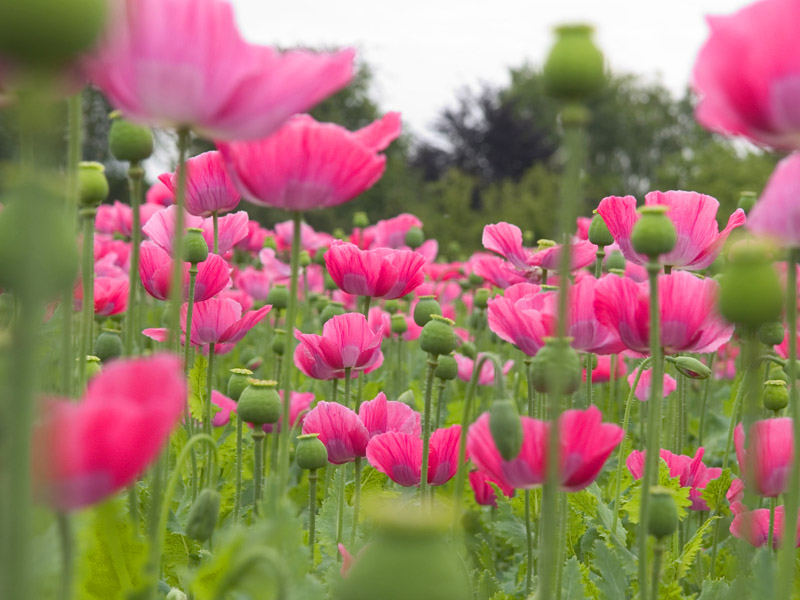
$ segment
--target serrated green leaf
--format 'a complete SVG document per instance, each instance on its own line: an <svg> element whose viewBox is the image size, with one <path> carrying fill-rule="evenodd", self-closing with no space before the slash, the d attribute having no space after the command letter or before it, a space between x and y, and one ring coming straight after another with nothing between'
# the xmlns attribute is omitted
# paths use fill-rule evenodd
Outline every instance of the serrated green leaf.
<svg viewBox="0 0 800 600"><path fill-rule="evenodd" d="M708 482L705 489L701 490L701 495L707 504L711 512L727 516L730 512L726 495L733 479L730 469L725 468L719 477Z"/></svg>
<svg viewBox="0 0 800 600"><path fill-rule="evenodd" d="M622 568L620 561L613 551L602 541L598 540L594 546L594 559L592 566L597 572L593 578L602 598L609 600L617 600L621 598L625 598L628 585L628 578Z"/></svg>
<svg viewBox="0 0 800 600"><path fill-rule="evenodd" d="M205 398L206 380L206 372L208 364L207 358L204 355L197 353L194 358L194 363L188 374L189 392L189 408L191 416L195 419L203 421L205 413L204 402Z"/></svg>
<svg viewBox="0 0 800 600"><path fill-rule="evenodd" d="M681 579L685 577L697 554L702 548L704 535L710 528L712 523L721 517L712 517L707 519L698 529L690 540L684 546L680 555L673 565L676 579Z"/></svg>
<svg viewBox="0 0 800 600"><path fill-rule="evenodd" d="M659 462L658 485L670 491L676 505L679 519L682 520L688 515L688 508L692 505L689 499L690 487L685 487L682 488L679 481L679 477L670 477L669 468L664 460L660 458ZM624 503L622 508L628 515L629 520L634 524L639 523L639 515L641 507L641 498L642 480L640 479L633 484L630 491L630 496Z"/></svg>
<svg viewBox="0 0 800 600"><path fill-rule="evenodd" d="M732 597L729 584L727 582L720 580L707 580L703 582L703 586L700 594L696 600L728 600Z"/></svg>
<svg viewBox="0 0 800 600"><path fill-rule="evenodd" d="M562 579L562 600L585 600L586 596L583 584L578 560L573 556L564 564Z"/></svg>

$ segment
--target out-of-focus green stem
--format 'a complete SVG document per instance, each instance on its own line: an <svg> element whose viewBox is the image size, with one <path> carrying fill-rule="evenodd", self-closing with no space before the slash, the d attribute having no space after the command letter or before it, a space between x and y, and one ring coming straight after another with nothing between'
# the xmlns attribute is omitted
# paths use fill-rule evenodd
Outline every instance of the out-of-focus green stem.
<svg viewBox="0 0 800 600"><path fill-rule="evenodd" d="M317 469L310 470L308 475L309 485L309 531L308 540L311 565L313 569L314 563L315 528L316 514L316 492L318 475L317 474Z"/></svg>
<svg viewBox="0 0 800 600"><path fill-rule="evenodd" d="M196 280L198 269L197 264L191 264L189 272L190 278L189 293L187 303L187 309L184 345L184 374L187 374L191 368L192 356L192 348L191 337Z"/></svg>
<svg viewBox="0 0 800 600"><path fill-rule="evenodd" d="M59 594L59 600L69 600L72 598L73 566L73 538L71 526L70 517L67 513L59 512L56 515L61 553L62 563L62 569Z"/></svg>
<svg viewBox="0 0 800 600"><path fill-rule="evenodd" d="M213 234L213 254L219 254L219 218L218 211L214 211L212 214Z"/></svg>
<svg viewBox="0 0 800 600"><path fill-rule="evenodd" d="M710 391L710 384L713 379L713 370L716 353L715 351L709 355L708 364L709 369L712 371L712 375L705 379L703 386L703 390L698 437L698 447L703 446L703 442L705 425L706 410Z"/></svg>
<svg viewBox="0 0 800 600"><path fill-rule="evenodd" d="M438 365L438 356L433 354L428 354L424 404L422 440L423 444L422 451L421 476L420 485L420 496L423 502L425 502L428 483L428 473L429 451L431 427L431 409L432 391L434 375L435 370Z"/></svg>
<svg viewBox="0 0 800 600"><path fill-rule="evenodd" d="M135 345L134 341L140 333L139 320L138 292L140 284L139 271L141 236L141 216L140 211L142 191L142 185L145 173L139 162L135 162L130 165L128 172L130 196L130 203L132 212L131 252L129 272L129 286L128 305L125 326L126 326L124 352L125 356L130 356L134 354Z"/></svg>
<svg viewBox="0 0 800 600"><path fill-rule="evenodd" d="M351 535L351 546L355 545L358 523L360 502L361 480L361 457L357 456L355 460L354 487L353 500L353 519Z"/></svg>
<svg viewBox="0 0 800 600"><path fill-rule="evenodd" d="M178 132L178 154L177 177L175 200L175 219L172 243L172 254L173 260L170 293L169 328L170 343L169 347L177 350L180 345L180 311L183 294L183 240L185 235L184 228L184 213L187 175L186 170L186 163L190 133L188 129L182 128Z"/></svg>
<svg viewBox="0 0 800 600"><path fill-rule="evenodd" d="M90 351L93 335L94 313L94 222L96 208L86 207L80 210L82 222L83 245L82 254L82 326L80 342L79 371L79 394L83 391L86 384L86 358Z"/></svg>

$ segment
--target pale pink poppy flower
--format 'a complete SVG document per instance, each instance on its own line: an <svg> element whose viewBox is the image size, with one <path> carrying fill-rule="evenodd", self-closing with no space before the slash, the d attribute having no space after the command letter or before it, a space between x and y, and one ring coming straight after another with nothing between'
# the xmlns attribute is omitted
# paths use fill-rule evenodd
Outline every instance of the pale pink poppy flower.
<svg viewBox="0 0 800 600"><path fill-rule="evenodd" d="M94 246L93 251L95 263L100 260L109 255L114 255L114 263L127 273L129 266L130 259L131 243L118 239L114 239L111 235L96 233L94 236Z"/></svg>
<svg viewBox="0 0 800 600"><path fill-rule="evenodd" d="M635 397L642 402L649 401L652 383L652 369L648 368L642 372L635 390L634 391ZM677 389L677 382L671 375L664 373L663 377L662 392L663 399L667 397ZM634 372L628 376L627 380L629 386L633 386L637 374Z"/></svg>
<svg viewBox="0 0 800 600"><path fill-rule="evenodd" d="M299 343L296 347L294 357L296 366L307 376L318 379L344 378L346 369L351 371L351 377L357 377L361 370L368 373L377 368L383 363L383 355L381 351L382 333L371 330L364 315L357 313L345 313L331 318L323 326L323 335L295 332L295 336Z"/></svg>
<svg viewBox="0 0 800 600"><path fill-rule="evenodd" d="M204 137L220 139L253 139L269 135L293 114L308 109L349 83L352 77L354 52L349 49L330 54L317 54L305 51L279 52L269 47L249 44L241 36L235 23L232 5L224 0L126 0L117 12L98 51L87 61L86 70L90 78L104 93L113 105L134 121L157 126L190 127Z"/></svg>
<svg viewBox="0 0 800 600"><path fill-rule="evenodd" d="M420 414L405 403L397 401L389 401L382 391L374 399L362 403L359 409L359 417L367 429L371 438L376 435L392 431L411 434L417 436L421 436Z"/></svg>
<svg viewBox="0 0 800 600"><path fill-rule="evenodd" d="M527 283L518 283L507 288L504 296L498 296L488 301L488 320L489 328L502 339L514 345L528 356L533 356L544 346L545 338L552 335L555 329L555 313L552 306L552 293L541 293L538 285Z"/></svg>
<svg viewBox="0 0 800 600"><path fill-rule="evenodd" d="M707 17L711 33L699 53L693 69L692 85L700 100L696 110L696 118L705 127L719 133L744 136L756 143L783 149L795 149L800 147L800 111L796 110L800 102L800 49L797 44L797 24L800 20L800 6L795 0L764 0L749 4L731 15Z"/></svg>
<svg viewBox="0 0 800 600"><path fill-rule="evenodd" d="M324 232L318 232L305 222L301 222L301 226L300 245L302 250L308 251L310 255L314 256L319 249L329 247L334 240L332 236ZM289 252L292 246L294 226L291 220L276 223L274 229L274 237L278 252Z"/></svg>
<svg viewBox="0 0 800 600"><path fill-rule="evenodd" d="M235 286L245 291L252 299L265 301L273 284L272 278L265 268L259 269L249 266L235 274L233 279Z"/></svg>
<svg viewBox="0 0 800 600"><path fill-rule="evenodd" d="M185 162L186 172L185 209L190 214L203 217L230 212L239 204L240 196L228 175L219 152L209 151L190 158ZM174 196L177 186L177 176L174 172L159 175L159 179Z"/></svg>
<svg viewBox="0 0 800 600"><path fill-rule="evenodd" d="M266 271L272 278L274 283L288 283L291 273L291 269L289 265L278 259L274 250L270 248L263 248L258 255L260 260Z"/></svg>
<svg viewBox="0 0 800 600"><path fill-rule="evenodd" d="M462 381L469 382L472 377L475 360L457 353L454 356L458 366L458 376ZM495 384L495 367L492 361L486 360L482 366L477 381L478 385L486 386ZM503 375L507 375L513 367L515 361L509 359L503 365L502 369ZM479 353L477 357L479 360L485 353Z"/></svg>
<svg viewBox="0 0 800 600"><path fill-rule="evenodd" d="M712 279L701 279L685 271L677 271L667 275L659 275L659 286L661 343L667 355L682 352L713 352L729 340L733 332L733 326L723 321L716 311L716 299L720 285ZM599 280L595 290L595 310L599 321L618 333L623 343L632 351L643 354L649 353L649 286L646 282L638 283L610 273Z"/></svg>
<svg viewBox="0 0 800 600"><path fill-rule="evenodd" d="M761 547L769 544L770 510L766 508L749 511L741 502L734 502L731 506L734 517L729 528L730 533L737 538L746 540L755 547ZM775 507L773 531L773 549L780 547L784 531L785 509L783 504ZM800 526L799 524L796 543L796 547L800 547Z"/></svg>
<svg viewBox="0 0 800 600"><path fill-rule="evenodd" d="M254 301L252 297L243 290L232 288L226 288L217 294L217 298L222 299L228 298L233 300L241 306L244 313L252 309L254 305Z"/></svg>
<svg viewBox="0 0 800 600"><path fill-rule="evenodd" d="M172 274L172 261L168 253L153 242L146 241L141 244L139 270L140 278L145 289L152 297L161 300L168 300ZM219 256L209 252L208 258L198 264L198 270L195 281L194 301L201 302L213 297L228 286L230 282L230 266ZM183 299L188 300L190 284L189 263L183 263Z"/></svg>
<svg viewBox="0 0 800 600"><path fill-rule="evenodd" d="M391 325L391 315L380 307L378 306L372 306L369 311L368 318L369 327L376 332L380 332L384 338L388 339L392 336Z"/></svg>
<svg viewBox="0 0 800 600"><path fill-rule="evenodd" d="M766 236L777 239L782 244L793 247L800 247L800 208L797 201L800 194L800 154L794 153L779 162L771 176L758 202L752 210L749 216L748 228L756 234ZM800 142L800 127L797 134Z"/></svg>
<svg viewBox="0 0 800 600"><path fill-rule="evenodd" d="M334 242L324 257L329 274L339 288L349 294L376 298L395 299L404 296L418 288L424 282L424 259L420 254L406 250L394 250L386 248L377 248L373 250L361 250L353 244L342 242Z"/></svg>
<svg viewBox="0 0 800 600"><path fill-rule="evenodd" d="M247 236L249 217L245 211L240 211L218 218L218 253L223 256L239 242ZM151 241L157 244L165 250L171 252L178 206L173 205L155 213L144 227L143 231ZM210 250L214 247L213 218L202 218L184 212L184 228L199 228Z"/></svg>
<svg viewBox="0 0 800 600"><path fill-rule="evenodd" d="M660 264L692 270L704 270L715 260L732 230L745 224L746 218L743 209L738 209L731 215L725 228L719 232L716 217L719 206L718 200L710 196L691 191L653 191L645 195L645 206L660 205L668 207L667 214L675 226L677 237L676 244L672 251L659 257ZM647 264L647 257L634 252L630 237L634 226L641 216L636 209L636 199L632 196L609 196L602 200L597 209L626 259L641 265Z"/></svg>
<svg viewBox="0 0 800 600"><path fill-rule="evenodd" d="M528 282L527 278L515 269L510 266L507 262L500 257L484 253L474 253L467 263L470 272L480 276L493 285L502 288L506 288L514 284Z"/></svg>
<svg viewBox="0 0 800 600"><path fill-rule="evenodd" d="M419 486L421 478L423 442L419 434L392 431L373 436L366 447L366 456L371 465L399 485L407 487ZM430 436L427 483L431 485L442 485L451 479L457 471L461 425L454 425L449 427L435 430Z"/></svg>
<svg viewBox="0 0 800 600"><path fill-rule="evenodd" d="M122 268L116 262L117 258L115 254L111 253L106 255L94 263L94 270L95 276L100 277L123 278L127 278L128 274L127 270Z"/></svg>
<svg viewBox="0 0 800 600"><path fill-rule="evenodd" d="M107 366L91 380L81 402L59 398L44 404L33 434L32 456L34 493L41 500L58 511L72 511L94 504L133 483L157 457L182 416L186 398L186 384L181 372L180 361L176 357L160 354L145 358L119 360Z"/></svg>
<svg viewBox="0 0 800 600"><path fill-rule="evenodd" d="M597 246L586 240L579 240L571 243L570 270L575 271L593 264L596 260ZM560 271L560 265L562 245L557 245L540 250L534 251L529 258L529 265L542 268L548 271Z"/></svg>
<svg viewBox="0 0 800 600"><path fill-rule="evenodd" d="M792 419L785 417L760 420L751 425L746 441L743 425L738 424L734 432L734 439L739 467L746 485L752 487L757 494L763 497L777 497L786 490L792 465L794 448ZM749 452L754 453L751 460Z"/></svg>
<svg viewBox="0 0 800 600"><path fill-rule="evenodd" d="M369 439L369 434L367 429L354 411L340 404L332 402L320 401L315 408L306 414L302 430L304 434L315 433L319 434L319 439L326 447L328 454L328 461L333 464L341 464L353 461L357 457L364 457Z"/></svg>
<svg viewBox="0 0 800 600"><path fill-rule="evenodd" d="M399 113L389 113L381 119L363 129L353 132L334 124L317 122L308 115L296 115L272 136L253 142L217 143L233 180L244 197L255 204L298 211L330 207L349 201L376 183L385 171L386 157L378 153L400 134L401 127Z"/></svg>
<svg viewBox="0 0 800 600"><path fill-rule="evenodd" d="M716 479L721 475L723 469L714 467L706 467L702 460L705 448L699 447L693 457L673 453L665 449L660 449L660 458L668 465L670 478L678 477L681 486L690 488L689 498L692 503L690 507L694 511L710 510L702 496L702 492L711 480ZM634 479L638 480L643 476L646 452L633 450L626 460L626 465Z"/></svg>

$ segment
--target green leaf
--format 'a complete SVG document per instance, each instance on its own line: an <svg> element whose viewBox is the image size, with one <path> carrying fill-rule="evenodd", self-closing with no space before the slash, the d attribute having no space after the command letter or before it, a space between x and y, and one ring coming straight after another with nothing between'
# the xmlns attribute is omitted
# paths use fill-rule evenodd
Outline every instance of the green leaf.
<svg viewBox="0 0 800 600"><path fill-rule="evenodd" d="M616 600L626 597L626 591L628 587L628 578L623 570L621 562L614 552L602 541L598 540L594 546L594 557L593 566L597 572L592 578L601 594L601 597L610 600Z"/></svg>
<svg viewBox="0 0 800 600"><path fill-rule="evenodd" d="M687 516L687 510L691 503L689 499L690 487L684 487L682 488L679 481L679 477L670 477L669 472L669 468L664 460L660 458L659 462L658 485L669 490L675 502L677 508L679 519L682 520ZM623 505L623 509L628 515L630 521L635 524L639 522L639 516L641 504L641 498L642 480L640 479L634 483L631 489L631 496Z"/></svg>
<svg viewBox="0 0 800 600"><path fill-rule="evenodd" d="M699 551L702 549L703 541L703 537L710 527L713 522L721 517L710 517L701 525L693 536L684 546L680 556L674 563L675 575L675 579L681 579L686 576Z"/></svg>
<svg viewBox="0 0 800 600"><path fill-rule="evenodd" d="M705 489L701 490L701 495L709 507L710 511L714 513L726 516L730 514L726 494L731 484L733 478L730 469L725 468L717 479L710 480Z"/></svg>
<svg viewBox="0 0 800 600"><path fill-rule="evenodd" d="M201 421L204 417L204 404L206 384L206 372L208 361L204 355L197 353L194 358L194 363L188 375L189 391L189 408L192 417Z"/></svg>
<svg viewBox="0 0 800 600"><path fill-rule="evenodd" d="M696 600L727 600L732 597L729 584L727 582L720 580L704 580L701 593Z"/></svg>
<svg viewBox="0 0 800 600"><path fill-rule="evenodd" d="M563 570L562 582L562 600L585 600L586 596L582 580L582 576L577 558L573 556L565 563Z"/></svg>

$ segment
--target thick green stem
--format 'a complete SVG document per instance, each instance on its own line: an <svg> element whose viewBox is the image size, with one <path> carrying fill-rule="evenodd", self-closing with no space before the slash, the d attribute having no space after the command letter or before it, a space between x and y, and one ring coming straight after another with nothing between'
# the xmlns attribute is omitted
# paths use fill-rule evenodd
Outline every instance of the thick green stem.
<svg viewBox="0 0 800 600"><path fill-rule="evenodd" d="M527 416L534 418L535 416L535 390L533 384L533 371L532 360L530 357L526 357L524 361L526 372L527 398Z"/></svg>
<svg viewBox="0 0 800 600"><path fill-rule="evenodd" d="M283 363L283 374L281 383L285 399L291 399L291 379L293 360L295 339L294 330L297 312L298 278L302 213L294 212L292 216L293 224L293 232L290 263L291 268L289 299L286 314L286 346L284 354L287 358ZM280 433L280 456L278 486L282 490L288 483L290 440L291 429L289 426L284 426ZM284 401L283 406L283 413L282 422L286 424L290 423L289 401Z"/></svg>
<svg viewBox="0 0 800 600"><path fill-rule="evenodd" d="M189 295L187 302L187 310L184 345L184 374L188 374L191 367L192 353L191 335L193 316L195 288L198 269L196 264L192 264L189 271L190 277Z"/></svg>
<svg viewBox="0 0 800 600"><path fill-rule="evenodd" d="M776 599L787 599L791 597L795 575L795 544L791 543L795 538L800 504L800 399L797 392L797 274L796 270L800 252L796 247L789 250L787 265L786 309L788 330L788 358L786 371L789 377L789 413L793 420L794 457L790 476L789 485L785 500L785 519L783 537L784 542L778 556L778 573L776 591Z"/></svg>
<svg viewBox="0 0 800 600"><path fill-rule="evenodd" d="M586 373L586 407L592 406L592 377L594 354L590 353L586 353L586 365L585 369Z"/></svg>
<svg viewBox="0 0 800 600"><path fill-rule="evenodd" d="M647 548L648 532L647 528L649 509L650 490L657 478L660 450L661 407L663 400L663 392L664 362L660 339L660 309L658 279L660 268L658 263L652 260L647 265L649 284L649 309L650 313L649 336L652 365L652 375L648 407L647 440L644 473L642 478L639 532L639 583L643 596L642 600L647 600Z"/></svg>
<svg viewBox="0 0 800 600"><path fill-rule="evenodd" d="M72 597L73 579L73 538L71 526L70 517L67 513L59 512L56 515L61 553L62 563L62 568L59 595L59 600L70 600Z"/></svg>
<svg viewBox="0 0 800 600"><path fill-rule="evenodd" d="M775 513L777 502L777 498L772 496L769 500L770 505L769 508L770 512L769 519L768 542L767 546L771 551L773 548L774 533L775 523Z"/></svg>
<svg viewBox="0 0 800 600"><path fill-rule="evenodd" d="M526 598L530 593L532 584L533 564L533 546L531 520L530 497L530 489L524 489L524 510L526 541L526 563L525 586L525 592Z"/></svg>
<svg viewBox="0 0 800 600"><path fill-rule="evenodd" d="M139 271L139 263L141 239L141 221L140 210L142 190L142 184L145 172L139 163L131 163L128 172L130 196L130 203L132 212L131 252L129 272L129 287L128 304L125 325L126 329L124 344L124 350L125 356L133 356L135 347L134 341L140 333L139 319L138 293L140 284Z"/></svg>
<svg viewBox="0 0 800 600"><path fill-rule="evenodd" d="M441 425L441 421L444 401L444 392L447 385L447 380L439 379L436 386L436 414L434 422L434 429L438 429Z"/></svg>
<svg viewBox="0 0 800 600"><path fill-rule="evenodd" d="M234 522L238 524L240 515L242 488L242 460L243 424L242 420L237 415L236 434L236 485L234 511Z"/></svg>
<svg viewBox="0 0 800 600"><path fill-rule="evenodd" d="M701 408L698 438L698 447L703 446L703 440L704 436L706 412L712 379L713 380L713 375L705 379L703 386L703 394L701 404ZM714 363L716 355L716 351L709 355L708 364L709 369L713 372Z"/></svg>
<svg viewBox="0 0 800 600"><path fill-rule="evenodd" d="M354 489L353 500L353 519L351 535L351 546L352 548L355 544L358 525L360 503L361 481L361 457L357 456L355 460Z"/></svg>
<svg viewBox="0 0 800 600"><path fill-rule="evenodd" d="M336 537L337 545L341 543L343 538L344 520L345 490L345 477L346 463L339 466L337 470L337 476L338 475L336 492L337 494L337 516ZM341 560L341 555L339 555L339 560Z"/></svg>
<svg viewBox="0 0 800 600"><path fill-rule="evenodd" d="M219 216L217 211L212 212L213 234L213 254L219 254Z"/></svg>
<svg viewBox="0 0 800 600"><path fill-rule="evenodd" d="M424 402L423 424L422 439L423 444L422 451L422 458L420 484L420 496L424 502L426 497L428 482L428 473L429 451L431 428L431 409L432 391L434 375L435 370L438 365L438 356L433 354L428 354L427 369Z"/></svg>
<svg viewBox="0 0 800 600"><path fill-rule="evenodd" d="M94 311L94 218L97 210L93 208L82 208L81 213L83 236L82 263L82 325L80 343L79 368L79 393L83 393L86 383L86 359L91 350L93 335Z"/></svg>
<svg viewBox="0 0 800 600"><path fill-rule="evenodd" d="M213 377L214 373L215 351L215 343L210 343L206 376L205 412L203 420L203 426L204 432L211 437L212 429L212 421L213 417L212 406ZM209 451L207 455L206 468L206 478L205 476L206 485L211 486L213 478L212 471L211 452Z"/></svg>
<svg viewBox="0 0 800 600"><path fill-rule="evenodd" d="M317 469L310 470L308 475L309 485L309 531L308 540L310 555L311 565L313 569L315 559L314 555L315 535L316 507L316 492L318 475L317 474Z"/></svg>
<svg viewBox="0 0 800 600"><path fill-rule="evenodd" d="M263 474L263 452L262 447L266 434L259 426L253 430L252 435L254 442L254 471L253 475L254 479L254 495L253 512L256 517L259 513L259 503L261 499L261 493Z"/></svg>
<svg viewBox="0 0 800 600"><path fill-rule="evenodd" d="M170 292L169 327L170 342L169 347L178 350L180 343L181 328L180 323L180 311L183 293L183 250L184 228L184 212L187 174L186 169L186 161L190 134L187 129L183 128L178 131L178 154L177 177L175 200L175 219L172 246L172 255L173 259Z"/></svg>
<svg viewBox="0 0 800 600"><path fill-rule="evenodd" d="M661 541L657 541L654 550L654 560L652 569L651 592L651 597L653 600L657 600L658 596L662 558L663 560L664 546ZM647 585L641 584L643 585L642 590L646 589Z"/></svg>

